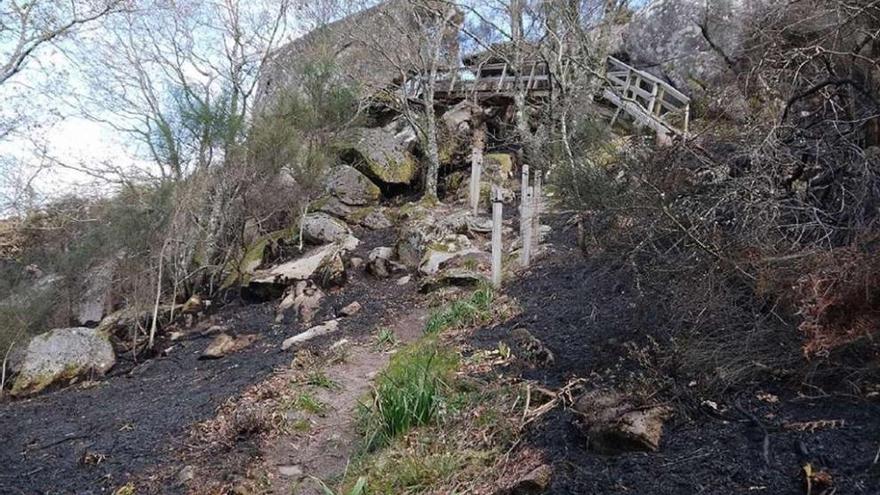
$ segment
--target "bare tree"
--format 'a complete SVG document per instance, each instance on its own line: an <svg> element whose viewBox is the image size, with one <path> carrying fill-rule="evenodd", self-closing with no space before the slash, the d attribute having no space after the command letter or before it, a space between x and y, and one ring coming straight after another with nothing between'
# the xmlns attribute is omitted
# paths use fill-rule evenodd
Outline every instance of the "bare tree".
<svg viewBox="0 0 880 495"><path fill-rule="evenodd" d="M436 200L440 159L436 113L436 93L439 76L452 66L458 67L457 35L462 19L462 13L451 4L440 0L403 0L380 13L388 31L373 30L353 33L353 37L386 62L397 72L400 85L399 91L389 91L385 88L374 88L381 91L383 101L398 110L416 134L423 146L427 162L424 175L424 194L426 198ZM389 33L402 37L406 47L389 42Z"/></svg>
<svg viewBox="0 0 880 495"><path fill-rule="evenodd" d="M70 2L58 0L40 0L30 1L10 0L0 5L0 62L0 86L21 71L43 45L52 43L74 32L81 27L98 20L121 9L125 5L123 0L100 0L85 2Z"/></svg>

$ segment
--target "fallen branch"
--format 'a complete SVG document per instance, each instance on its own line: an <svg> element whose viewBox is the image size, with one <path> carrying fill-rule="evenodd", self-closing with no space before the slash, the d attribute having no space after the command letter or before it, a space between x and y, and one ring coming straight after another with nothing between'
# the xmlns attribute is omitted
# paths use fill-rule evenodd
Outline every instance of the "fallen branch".
<svg viewBox="0 0 880 495"><path fill-rule="evenodd" d="M574 400L571 394L576 387L586 382L584 378L578 378L572 380L567 384L556 392L554 398L531 411L528 410L529 405L527 401L523 416L523 421L520 426L520 430L524 429L526 426L542 417L546 414L554 409L561 404L573 404ZM528 391L530 397L530 387Z"/></svg>

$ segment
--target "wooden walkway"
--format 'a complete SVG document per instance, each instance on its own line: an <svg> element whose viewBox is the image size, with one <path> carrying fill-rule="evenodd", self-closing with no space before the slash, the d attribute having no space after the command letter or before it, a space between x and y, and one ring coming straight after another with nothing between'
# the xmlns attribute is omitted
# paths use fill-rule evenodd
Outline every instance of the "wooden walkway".
<svg viewBox="0 0 880 495"><path fill-rule="evenodd" d="M477 67L464 67L441 73L438 77L435 92L437 97L446 99L467 98L475 95L479 98L485 98L495 96L512 96L519 88L523 88L530 97L542 97L549 96L552 86L548 66L544 61L525 62L522 75L518 77L515 71L506 63L485 64Z"/></svg>
<svg viewBox="0 0 880 495"><path fill-rule="evenodd" d="M627 116L637 126L645 126L664 136L676 135L687 136L690 117L690 98L685 95L666 82L644 71L635 68L613 57L607 57L606 82L601 98L612 108L611 126ZM435 96L440 99L451 100L471 98L475 97L480 100L496 97L512 97L516 91L524 89L528 97L533 101L547 98L553 89L552 78L547 63L542 61L525 62L523 72L519 75L506 63L486 64L474 67L464 67L442 72L438 76L435 87ZM415 95L421 90L417 86L407 89Z"/></svg>
<svg viewBox="0 0 880 495"><path fill-rule="evenodd" d="M606 77L607 84L603 92L603 98L617 108L611 123L612 127L623 111L638 125L644 125L654 130L659 134L687 135L690 117L690 98L685 95L666 82L644 71L639 70L613 57L608 57Z"/></svg>

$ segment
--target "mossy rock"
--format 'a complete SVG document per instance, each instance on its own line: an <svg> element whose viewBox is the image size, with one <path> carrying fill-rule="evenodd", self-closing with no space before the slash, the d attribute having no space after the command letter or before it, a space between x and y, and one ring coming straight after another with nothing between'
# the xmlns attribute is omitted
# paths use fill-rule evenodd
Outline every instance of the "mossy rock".
<svg viewBox="0 0 880 495"><path fill-rule="evenodd" d="M292 242L297 238L299 230L297 224L292 226L273 232L261 237L245 249L242 257L238 262L232 261L227 266L224 271L228 273L221 287L225 289L231 287L237 283L246 284L250 275L254 273L263 263L267 252L275 249L280 242Z"/></svg>
<svg viewBox="0 0 880 495"><path fill-rule="evenodd" d="M408 185L413 183L419 175L419 164L412 152L415 145L416 139L412 131L398 122L393 122L387 126L379 128L365 128L355 129L343 140L345 144L339 145L342 156L354 163L356 168L369 178L380 183L398 185Z"/></svg>
<svg viewBox="0 0 880 495"><path fill-rule="evenodd" d="M115 365L116 357L111 343L107 334L97 329L77 327L71 328L55 329L35 337L29 342L24 354L19 374L16 378L11 393L15 396L30 395L41 391L50 385L71 380L91 373L102 375Z"/></svg>

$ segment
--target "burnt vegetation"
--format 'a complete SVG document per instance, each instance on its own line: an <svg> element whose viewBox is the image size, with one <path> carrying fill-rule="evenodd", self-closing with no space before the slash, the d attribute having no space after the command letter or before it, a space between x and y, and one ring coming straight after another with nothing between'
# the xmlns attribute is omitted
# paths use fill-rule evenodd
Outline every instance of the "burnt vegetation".
<svg viewBox="0 0 880 495"><path fill-rule="evenodd" d="M609 168L586 167L577 176L581 189L592 193L580 221L580 242L587 253L624 258L640 294L661 300L670 324L668 337L654 349L665 374L686 373L714 391L779 376L797 383L859 391L878 376L876 338L880 325L878 254L880 227L880 170L877 41L880 11L870 2L816 1L767 8L746 33L745 48L722 84L707 89L706 101L718 103L697 109L700 126L691 139L677 141L671 148L652 150L630 141ZM571 192L566 197L574 207L583 203Z"/></svg>

